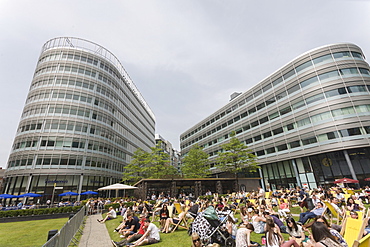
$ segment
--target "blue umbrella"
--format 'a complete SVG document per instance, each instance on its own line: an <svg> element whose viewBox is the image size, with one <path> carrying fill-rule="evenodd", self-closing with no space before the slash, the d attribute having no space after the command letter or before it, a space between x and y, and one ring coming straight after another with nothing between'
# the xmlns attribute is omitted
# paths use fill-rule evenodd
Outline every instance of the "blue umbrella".
<svg viewBox="0 0 370 247"><path fill-rule="evenodd" d="M25 194L17 196L19 197L42 197L42 195L34 193L27 193Z"/></svg>
<svg viewBox="0 0 370 247"><path fill-rule="evenodd" d="M81 195L96 195L99 193L92 191L88 191L81 193Z"/></svg>
<svg viewBox="0 0 370 247"><path fill-rule="evenodd" d="M0 194L0 199L4 199L18 197L13 195L8 194Z"/></svg>
<svg viewBox="0 0 370 247"><path fill-rule="evenodd" d="M75 192L70 191L68 192L64 192L66 193L59 194L59 196L74 196L79 195L79 194Z"/></svg>

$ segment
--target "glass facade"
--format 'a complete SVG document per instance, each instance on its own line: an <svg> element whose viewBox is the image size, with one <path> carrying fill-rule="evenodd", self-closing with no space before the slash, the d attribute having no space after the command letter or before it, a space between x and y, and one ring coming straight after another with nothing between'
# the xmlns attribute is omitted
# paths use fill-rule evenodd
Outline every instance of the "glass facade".
<svg viewBox="0 0 370 247"><path fill-rule="evenodd" d="M252 149L262 167L261 172L263 178L262 185L290 187L296 185L308 184L311 188L329 182L338 177L348 176L361 178L366 175L366 168L370 168L364 160L360 166L350 153L354 148L365 148L369 146L370 112L370 69L360 48L353 44L334 44L312 50L298 57L265 79L249 90L235 98L223 107L183 133L180 137L180 144L182 151L182 155L186 155L192 145L197 144L202 147L210 156L211 164L221 150L220 145L228 141L231 132L235 131L237 137ZM320 162L316 159L323 160L317 155L327 155L326 160L335 161L335 165L318 169ZM339 156L334 160L333 155Z"/></svg>
<svg viewBox="0 0 370 247"><path fill-rule="evenodd" d="M30 89L8 161L6 173L5 193L17 195L26 192L44 193L43 201L49 199L54 186L63 187L62 191L70 191L83 192L121 181L123 167L130 162L132 154L138 147L149 151L154 144L155 118L151 110L119 61L115 56L103 47L83 39L62 37L50 40L44 45L36 67Z"/></svg>

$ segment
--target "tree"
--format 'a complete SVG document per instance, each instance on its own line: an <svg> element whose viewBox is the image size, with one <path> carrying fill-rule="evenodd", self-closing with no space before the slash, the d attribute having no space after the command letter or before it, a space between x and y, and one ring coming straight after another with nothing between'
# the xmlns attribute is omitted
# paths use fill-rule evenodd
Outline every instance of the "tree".
<svg viewBox="0 0 370 247"><path fill-rule="evenodd" d="M163 178L173 177L178 175L178 171L170 163L169 156L161 147L161 143L158 143L156 146L151 148L151 152L147 152L141 149L137 149L134 154L130 163L124 167L123 177L123 181L130 183L135 183L141 179L150 178L158 179Z"/></svg>
<svg viewBox="0 0 370 247"><path fill-rule="evenodd" d="M183 163L181 167L181 171L184 177L187 178L202 178L207 177L210 173L208 159L209 155L205 152L203 150L198 144L195 144L189 151L187 155L183 158Z"/></svg>
<svg viewBox="0 0 370 247"><path fill-rule="evenodd" d="M133 156L131 162L124 167L123 177L123 181L127 183L134 183L138 181L142 178L147 176L143 173L145 167L149 161L150 159L150 153L143 150L139 148L135 151Z"/></svg>
<svg viewBox="0 0 370 247"><path fill-rule="evenodd" d="M239 141L239 139L235 137L235 132L232 132L230 142L221 145L223 152L219 152L217 160L218 168L223 171L233 173L235 176L237 188L239 188L238 177L238 173L242 171L242 170L246 170L250 172L254 172L260 168L256 161L256 157L248 147L248 146L243 143Z"/></svg>

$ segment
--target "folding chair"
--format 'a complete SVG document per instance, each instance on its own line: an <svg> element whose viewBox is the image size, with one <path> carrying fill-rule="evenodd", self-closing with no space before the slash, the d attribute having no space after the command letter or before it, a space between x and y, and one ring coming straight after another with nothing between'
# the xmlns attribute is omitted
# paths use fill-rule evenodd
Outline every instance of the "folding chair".
<svg viewBox="0 0 370 247"><path fill-rule="evenodd" d="M171 233L175 231L178 227L180 227L184 229L188 230L189 228L186 217L187 209L186 210L180 213L179 216L179 221L175 224L176 223L172 223L170 224L175 226L173 228L171 232Z"/></svg>
<svg viewBox="0 0 370 247"><path fill-rule="evenodd" d="M355 240L353 246L354 247L369 247L370 245L370 234L367 234L367 235L359 240Z"/></svg>
<svg viewBox="0 0 370 247"><path fill-rule="evenodd" d="M361 239L363 235L364 229L368 220L368 218L362 219L355 219L348 217L346 217L343 224L342 229L340 233L346 241L348 245L350 247L354 246L355 242L361 240Z"/></svg>
<svg viewBox="0 0 370 247"><path fill-rule="evenodd" d="M338 214L338 213L335 209L330 202L326 201L323 201L324 205L329 209L331 214L327 216L330 220L331 225L333 223L333 219L335 218L337 219L337 223L338 225L340 221L343 221L343 215Z"/></svg>

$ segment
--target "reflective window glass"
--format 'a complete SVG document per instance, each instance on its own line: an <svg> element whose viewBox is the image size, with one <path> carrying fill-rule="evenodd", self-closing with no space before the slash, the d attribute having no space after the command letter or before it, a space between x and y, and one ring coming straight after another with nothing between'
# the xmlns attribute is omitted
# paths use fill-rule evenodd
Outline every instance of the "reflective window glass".
<svg viewBox="0 0 370 247"><path fill-rule="evenodd" d="M310 61L312 60L308 61L302 64L297 67L296 68L297 73L298 73L303 70L312 66L312 61Z"/></svg>

